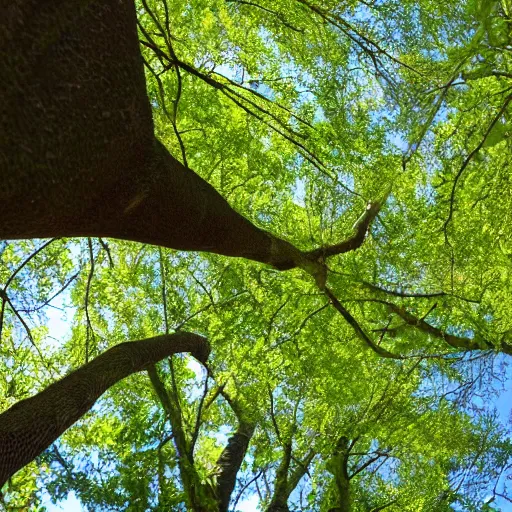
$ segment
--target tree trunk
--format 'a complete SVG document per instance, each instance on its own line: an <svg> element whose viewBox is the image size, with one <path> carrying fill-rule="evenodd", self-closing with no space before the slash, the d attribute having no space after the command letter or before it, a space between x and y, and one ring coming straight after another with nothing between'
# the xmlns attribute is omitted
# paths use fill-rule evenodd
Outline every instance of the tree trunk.
<svg viewBox="0 0 512 512"><path fill-rule="evenodd" d="M352 502L350 488L350 478L348 472L348 458L350 450L350 446L349 439L343 436L337 441L335 452L332 457L330 465L335 479L335 483L338 494L338 500L337 507L331 510L338 512L352 512Z"/></svg>
<svg viewBox="0 0 512 512"><path fill-rule="evenodd" d="M287 503L289 498L288 473L290 465L292 452L292 439L290 436L290 439L286 440L283 446L283 456L279 465L276 471L273 494L269 505L267 508L267 512L289 512L289 508Z"/></svg>
<svg viewBox="0 0 512 512"><path fill-rule="evenodd" d="M202 482L200 477L197 472L194 463L189 441L186 434L183 423L181 410L176 389L168 390L160 378L157 371L156 367L152 366L147 370L154 389L169 419L172 429L178 467L183 488L187 510L194 512L207 512L212 509L212 505L216 502L213 489L208 483Z"/></svg>
<svg viewBox="0 0 512 512"><path fill-rule="evenodd" d="M217 462L217 466L220 471L217 480L217 496L219 507L219 512L228 512L229 505L232 493L235 487L237 474L244 459L251 439L254 433L255 425L253 422L243 420L239 415L239 424L235 433L230 437L226 446L220 456Z"/></svg>
<svg viewBox="0 0 512 512"><path fill-rule="evenodd" d="M0 167L4 170L0 187L0 237L7 239L80 236L109 236L179 249L204 251L247 258L285 268L297 266L302 254L291 245L258 228L231 208L213 187L174 158L154 136L151 107L147 97L142 59L140 53L133 0L63 0L48 2L37 0L2 0L0 8Z"/></svg>
<svg viewBox="0 0 512 512"><path fill-rule="evenodd" d="M196 334L180 332L170 335L164 335L144 340L123 343L113 347L92 361L33 397L19 402L0 415L0 489L11 476L41 453L67 429L87 412L107 389L130 374L140 371L169 355L180 352L190 352L202 362L206 361L209 351L208 343L205 338Z"/></svg>

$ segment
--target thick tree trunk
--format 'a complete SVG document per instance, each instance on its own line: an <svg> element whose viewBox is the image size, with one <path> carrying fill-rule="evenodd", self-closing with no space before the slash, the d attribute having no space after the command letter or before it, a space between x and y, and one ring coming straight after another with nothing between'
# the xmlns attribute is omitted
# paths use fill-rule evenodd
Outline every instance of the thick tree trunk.
<svg viewBox="0 0 512 512"><path fill-rule="evenodd" d="M78 236L109 236L179 249L205 251L247 258L285 268L297 266L302 254L289 244L261 230L231 208L212 186L178 161L155 139L138 40L133 0L95 0L42 2L38 0L1 0L0 8L0 166L2 173L0 188L0 238L9 239Z"/></svg>
<svg viewBox="0 0 512 512"><path fill-rule="evenodd" d="M209 355L209 345L205 338L196 334L180 332L170 335L164 335L148 339L120 344L110 349L92 361L33 397L19 402L0 415L0 488L16 472L42 452L68 428L86 413L107 389L130 374L140 371L169 355L180 352L189 352L204 363Z"/></svg>

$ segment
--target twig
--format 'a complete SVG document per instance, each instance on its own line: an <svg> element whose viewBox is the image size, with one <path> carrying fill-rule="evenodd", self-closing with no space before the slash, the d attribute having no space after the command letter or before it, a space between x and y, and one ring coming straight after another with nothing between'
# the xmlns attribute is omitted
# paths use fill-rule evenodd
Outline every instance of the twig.
<svg viewBox="0 0 512 512"><path fill-rule="evenodd" d="M45 365L49 370L50 366L44 358L32 335L30 328L21 315L12 303L5 293L2 298L9 306L24 328L31 343L35 349L44 365Z"/></svg>
<svg viewBox="0 0 512 512"><path fill-rule="evenodd" d="M422 73L390 54L377 43L360 32L345 20L339 16L335 15L331 15L324 10L306 0L296 0L300 3L306 6L326 21L340 29L344 33L352 40L362 48L365 53L369 51L373 54L372 50L365 46L350 33L350 31L355 34L367 44L374 47L377 52L385 56L397 64L421 76L425 76Z"/></svg>
<svg viewBox="0 0 512 512"><path fill-rule="evenodd" d="M276 434L277 438L281 445L283 445L283 441L280 432L275 416L274 411L274 406L273 393L269 386L268 385L268 390L270 401L270 410L271 418Z"/></svg>
<svg viewBox="0 0 512 512"><path fill-rule="evenodd" d="M110 268L114 268L114 264L111 253L110 248L107 242L105 242L102 238L98 238L100 244L107 254L107 255L109 262Z"/></svg>
<svg viewBox="0 0 512 512"><path fill-rule="evenodd" d="M19 272L38 254L52 243L59 239L53 238L45 243L28 256L11 275L3 288L4 291L7 291L7 289L14 279Z"/></svg>
<svg viewBox="0 0 512 512"><path fill-rule="evenodd" d="M303 320L295 332L291 335L286 338L275 343L269 347L269 350L273 350L296 337L302 330L308 321L313 317L328 307L330 303L328 302L318 308L309 313Z"/></svg>
<svg viewBox="0 0 512 512"><path fill-rule="evenodd" d="M512 93L506 99L500 110L489 125L481 141L468 155L457 173L454 180L450 197L450 203L449 214L443 226L443 229L446 243L448 243L448 237L447 228L452 219L454 211L454 204L456 188L459 180L462 174L475 155L481 150L494 127L505 112L512 98Z"/></svg>
<svg viewBox="0 0 512 512"><path fill-rule="evenodd" d="M80 272L78 272L69 278L67 282L59 290L44 302L35 308L28 309L28 308L23 309L19 309L20 312L29 313L33 313L39 311L48 305L59 295L79 276Z"/></svg>
<svg viewBox="0 0 512 512"><path fill-rule="evenodd" d="M208 393L208 381L209 377L207 372L205 379L203 393L200 400L197 412L195 424L189 447L189 454L190 460L193 460L195 444L196 444L198 438L201 425L201 420L202 412L207 393Z"/></svg>
<svg viewBox="0 0 512 512"><path fill-rule="evenodd" d="M165 331L166 334L169 334L169 329L167 308L167 304L166 281L166 277L165 266L163 256L163 252L161 247L159 247L159 261L160 265L161 285L162 302L163 306L163 311Z"/></svg>
<svg viewBox="0 0 512 512"><path fill-rule="evenodd" d="M233 510L236 511L236 509L238 502L245 491L245 490L261 476L264 470L260 470L257 474L244 485L238 493L233 505Z"/></svg>
<svg viewBox="0 0 512 512"><path fill-rule="evenodd" d="M304 33L304 29L299 29L295 27L285 20L282 14L281 14L276 11L267 8L258 4L245 0L225 0L228 2L251 6L258 8L273 15L277 17L283 25L292 30L299 33Z"/></svg>

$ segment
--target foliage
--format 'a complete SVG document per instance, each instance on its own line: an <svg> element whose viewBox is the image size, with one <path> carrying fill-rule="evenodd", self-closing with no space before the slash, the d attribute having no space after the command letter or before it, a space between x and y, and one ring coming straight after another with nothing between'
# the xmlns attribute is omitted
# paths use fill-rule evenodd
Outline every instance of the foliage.
<svg viewBox="0 0 512 512"><path fill-rule="evenodd" d="M435 2L429 0L265 1L221 0L139 1L137 7L141 44L157 134L176 156L210 182L239 212L306 251L345 240L369 201L380 198L389 185L392 191L360 248L329 260L328 286L354 321L350 322L301 270L282 272L252 262L213 255L182 253L123 241L102 239L2 242L0 277L1 284L0 410L4 410L120 342L185 328L206 335L214 347L207 370L185 356L160 363L156 374L171 404L166 406L153 379L139 373L117 385L59 441L12 479L5 489L5 507L41 511L42 489L57 501L73 490L88 510L185 510L192 494L209 505L222 467L219 461L228 440L242 424L255 428L230 501L234 511L249 494L257 493L262 510L272 510L280 495L293 510L329 510L380 511L496 510L511 497L507 493L512 445L492 403L506 375L512 328L510 259L512 254L509 156L511 147L509 105L512 98L510 2L478 0ZM70 322L61 334L52 331L56 307ZM180 434L192 453L187 460L179 446ZM370 349L372 343L395 357L383 358Z"/></svg>

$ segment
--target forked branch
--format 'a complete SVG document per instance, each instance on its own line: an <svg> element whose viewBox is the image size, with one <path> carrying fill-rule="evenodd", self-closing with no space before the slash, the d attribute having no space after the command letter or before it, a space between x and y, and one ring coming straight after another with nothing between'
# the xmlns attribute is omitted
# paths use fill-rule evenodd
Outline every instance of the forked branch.
<svg viewBox="0 0 512 512"><path fill-rule="evenodd" d="M316 249L307 253L308 258L318 259L320 258L325 259L330 257L336 255L352 251L360 247L363 243L367 234L370 225L378 214L386 201L392 189L389 187L380 200L368 203L366 209L356 222L352 228L353 232L348 238L337 244L321 248Z"/></svg>

